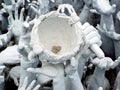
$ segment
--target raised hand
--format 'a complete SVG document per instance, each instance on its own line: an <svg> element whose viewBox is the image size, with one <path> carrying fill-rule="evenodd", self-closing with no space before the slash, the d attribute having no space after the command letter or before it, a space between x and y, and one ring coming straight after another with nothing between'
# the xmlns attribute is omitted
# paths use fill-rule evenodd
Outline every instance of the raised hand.
<svg viewBox="0 0 120 90"><path fill-rule="evenodd" d="M108 30L106 24L103 24L103 28L99 25L98 24L96 28L101 32L110 38L116 40L120 40L120 34L116 33L114 29L114 25L111 25L110 30Z"/></svg>
<svg viewBox="0 0 120 90"><path fill-rule="evenodd" d="M63 4L59 5L59 6L57 10L57 13L65 13L65 9L67 9L69 14L70 14L70 16L72 19L73 20L76 22L79 21L79 18L76 13L72 5L68 4Z"/></svg>
<svg viewBox="0 0 120 90"><path fill-rule="evenodd" d="M39 90L40 86L39 84L37 85L36 86L36 81L34 79L30 84L29 86L28 83L28 78L26 77L23 82L22 86L17 89L20 90ZM27 85L28 85L28 86L27 87Z"/></svg>
<svg viewBox="0 0 120 90"><path fill-rule="evenodd" d="M116 5L115 4L111 5L110 6L110 1L108 0L92 0L92 4L93 8L94 8L100 13L110 15L108 14L114 13L116 9ZM103 5L104 5L104 6L103 7Z"/></svg>
<svg viewBox="0 0 120 90"><path fill-rule="evenodd" d="M97 58L93 59L91 62L96 65L100 68L107 70L111 69L110 68L114 69L118 64L119 66L120 61L120 57L118 57L114 62L111 58L107 57L105 57L101 59Z"/></svg>
<svg viewBox="0 0 120 90"><path fill-rule="evenodd" d="M92 63L96 65L100 68L102 69L109 70L112 66L114 62L113 63L112 59L108 57L105 57L101 59L97 58L94 59L93 58Z"/></svg>
<svg viewBox="0 0 120 90"><path fill-rule="evenodd" d="M18 15L18 9L19 8L15 7L15 12L13 17L13 13L11 12L9 12L10 15L8 19L9 24L10 28L10 29L12 32L14 36L18 37L26 32L23 27L24 17L24 15L23 14L25 9L23 8L22 7L20 14L20 18ZM14 17L15 15L15 19ZM18 17L19 17L19 18L18 19Z"/></svg>
<svg viewBox="0 0 120 90"><path fill-rule="evenodd" d="M84 40L86 44L89 44L90 48L92 51L93 52L97 55L95 56L98 56L100 58L104 57L104 53L103 52L100 48L101 44L102 44L100 35L99 35L97 30L92 26L88 23L85 23L82 28L83 32L85 35L85 36Z"/></svg>

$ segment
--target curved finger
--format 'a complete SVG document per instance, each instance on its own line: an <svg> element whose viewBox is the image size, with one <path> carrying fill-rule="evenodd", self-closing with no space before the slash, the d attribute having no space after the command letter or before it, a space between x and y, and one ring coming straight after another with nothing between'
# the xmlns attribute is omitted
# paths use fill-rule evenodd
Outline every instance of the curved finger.
<svg viewBox="0 0 120 90"><path fill-rule="evenodd" d="M95 31L91 31L90 33L86 35L86 38L90 40L91 39L95 37L98 37L100 39L101 38L99 34L97 34L99 33Z"/></svg>
<svg viewBox="0 0 120 90"><path fill-rule="evenodd" d="M90 45L94 44L98 44L96 45L101 46L102 42L98 37L93 37L95 38L92 38L89 42Z"/></svg>
<svg viewBox="0 0 120 90"><path fill-rule="evenodd" d="M87 27L91 25L87 22L86 23L82 25L82 29L83 31L86 30Z"/></svg>
<svg viewBox="0 0 120 90"><path fill-rule="evenodd" d="M57 11L57 13L60 13L61 6L59 4Z"/></svg>
<svg viewBox="0 0 120 90"><path fill-rule="evenodd" d="M61 10L62 14L65 10L65 4L62 4L61 6L60 4L57 10L57 11L59 14Z"/></svg>
<svg viewBox="0 0 120 90"><path fill-rule="evenodd" d="M73 9L72 5L67 4L66 7L67 8L70 15L74 14L73 13L72 7Z"/></svg>

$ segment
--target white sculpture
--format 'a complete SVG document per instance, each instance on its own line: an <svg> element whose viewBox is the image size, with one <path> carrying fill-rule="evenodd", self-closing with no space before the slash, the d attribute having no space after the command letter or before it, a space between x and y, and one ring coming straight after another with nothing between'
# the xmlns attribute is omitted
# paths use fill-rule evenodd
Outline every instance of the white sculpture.
<svg viewBox="0 0 120 90"><path fill-rule="evenodd" d="M116 7L117 8L115 4L111 5L109 0L84 0L84 4L82 0L78 1L79 0L40 0L36 1L26 0L9 0L11 1L4 0L3 7L0 11L1 11L0 15L0 19L3 23L2 24L6 29L9 24L8 32L0 35L0 48L2 49L0 53L0 65L1 70L0 75L0 90L4 90L4 79L6 79L4 76L5 71L3 71L6 65L14 64L15 65L9 72L8 77L12 78L16 86L18 86L18 90L37 90L45 88L43 85L40 89L40 85L45 84L52 80L53 87L49 87L54 89L52 90L84 90L85 88L81 81L83 76L85 64L92 58L91 62L96 65L95 70L92 76L89 81L88 85L87 90L108 90L109 83L105 77L106 70L115 68L119 63L119 58L113 62L111 58L105 56L107 52L110 56L114 54L113 49L113 41L109 40L110 39L119 41L120 35L115 32L114 23L112 15L115 11ZM97 13L101 15L100 25L97 26L97 29L88 23L87 23L89 16L90 12ZM115 85L115 89L119 89L119 73ZM80 18L76 15L80 12L79 7L81 7L83 11L79 14ZM8 14L8 18L4 18L3 15L4 12ZM15 42L15 45L9 46L9 42ZM50 6L51 1L56 6L54 7ZM119 11L116 18L119 20ZM111 44L108 45L108 42L103 41L111 41ZM104 80L108 84L103 85ZM102 45L103 46L103 50L99 47ZM97 30L98 28L100 32L100 36ZM112 48L110 52L108 48ZM9 23L4 24L6 21ZM64 3L70 3L68 4L62 4ZM92 6L93 10L90 10ZM15 40L12 39L14 36ZM4 28L0 28L2 30ZM41 66L39 67L39 63ZM56 11L49 11L54 10ZM3 31L0 32L3 33ZM102 42L101 40L102 37Z"/></svg>

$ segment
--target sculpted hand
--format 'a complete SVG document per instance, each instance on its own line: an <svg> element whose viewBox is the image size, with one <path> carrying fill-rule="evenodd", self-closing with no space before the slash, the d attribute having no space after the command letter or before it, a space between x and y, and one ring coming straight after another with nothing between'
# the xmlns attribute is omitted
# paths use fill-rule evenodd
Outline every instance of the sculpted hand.
<svg viewBox="0 0 120 90"><path fill-rule="evenodd" d="M94 8L100 13L110 15L108 14L114 13L116 9L116 5L115 4L111 5L110 6L110 1L108 0L92 0L92 4L93 8ZM103 7L103 5L104 5L104 6Z"/></svg>
<svg viewBox="0 0 120 90"><path fill-rule="evenodd" d="M85 23L82 28L83 28L83 32L85 36L84 40L85 38L84 42L85 41L86 44L89 44L89 49L94 53L96 53L94 54L100 58L104 57L104 53L103 52L100 48L101 44L102 44L100 35L99 35L97 30L91 25L89 23Z"/></svg>
<svg viewBox="0 0 120 90"><path fill-rule="evenodd" d="M97 58L96 57L93 61L92 59L92 63L96 65L100 68L103 69L108 70L112 67L114 63L112 59L108 57L105 57L101 59Z"/></svg>
<svg viewBox="0 0 120 90"><path fill-rule="evenodd" d="M73 20L76 22L77 21L79 21L79 18L76 13L72 5L68 4L63 4L59 5L59 6L57 10L58 13L65 13L65 9L67 9L67 10L70 15L70 16L72 19Z"/></svg>
<svg viewBox="0 0 120 90"><path fill-rule="evenodd" d="M47 65L45 66L44 66L40 68L28 68L27 71L38 74L42 74L51 78L55 78L57 74L57 71L55 67L51 65Z"/></svg>
<svg viewBox="0 0 120 90"><path fill-rule="evenodd" d="M108 37L114 40L120 40L120 34L115 32L114 25L111 25L110 30L107 29L106 24L103 24L103 28L99 25L97 25L96 29L97 27L97 29Z"/></svg>
<svg viewBox="0 0 120 90"><path fill-rule="evenodd" d="M34 80L30 83L31 84L27 86L28 80L28 78L26 77L23 82L23 85L17 89L20 90L39 90L40 86L41 85L36 85L36 81ZM35 87L34 88L34 86L35 86Z"/></svg>

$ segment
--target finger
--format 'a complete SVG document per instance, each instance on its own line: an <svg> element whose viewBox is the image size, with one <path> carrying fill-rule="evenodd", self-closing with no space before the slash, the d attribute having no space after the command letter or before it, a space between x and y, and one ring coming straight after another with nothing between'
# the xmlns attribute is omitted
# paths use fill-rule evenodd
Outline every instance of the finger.
<svg viewBox="0 0 120 90"><path fill-rule="evenodd" d="M89 26L91 25L87 22L84 24L83 23L82 29L83 31Z"/></svg>
<svg viewBox="0 0 120 90"><path fill-rule="evenodd" d="M27 16L25 21L28 22L30 18L31 17Z"/></svg>
<svg viewBox="0 0 120 90"><path fill-rule="evenodd" d="M14 78L14 82L17 87L19 84L17 78Z"/></svg>
<svg viewBox="0 0 120 90"><path fill-rule="evenodd" d="M102 27L101 27L98 23L96 27L97 29L98 30L103 33L105 33L105 32Z"/></svg>
<svg viewBox="0 0 120 90"><path fill-rule="evenodd" d="M97 30L92 26L88 23L85 23L83 26L83 31L85 35L87 35L91 33L92 32L96 32L96 34L100 39L100 35L99 35Z"/></svg>
<svg viewBox="0 0 120 90"><path fill-rule="evenodd" d="M64 4L61 5L60 4L57 10L57 13L59 13L61 12L59 11L64 12ZM61 11L61 9L62 9L62 10Z"/></svg>
<svg viewBox="0 0 120 90"><path fill-rule="evenodd" d="M100 62L101 61L97 58L93 59L91 61L94 65L98 65Z"/></svg>
<svg viewBox="0 0 120 90"><path fill-rule="evenodd" d="M39 68L29 68L26 70L33 73L42 74L51 78L54 78L56 76L56 72L53 68L49 67L50 68L43 68L45 69ZM52 73L51 71L52 69Z"/></svg>
<svg viewBox="0 0 120 90"><path fill-rule="evenodd" d="M13 15L11 10L10 12L9 10L9 19L11 23L14 21Z"/></svg>
<svg viewBox="0 0 120 90"><path fill-rule="evenodd" d="M17 3L16 4L18 8L19 8L22 3L24 6L24 0L17 0Z"/></svg>
<svg viewBox="0 0 120 90"><path fill-rule="evenodd" d="M34 25L34 23L35 23L37 19L37 14L36 16L33 20L29 21L29 25Z"/></svg>
<svg viewBox="0 0 120 90"><path fill-rule="evenodd" d="M103 28L105 31L106 33L108 31L107 28L106 24L104 22L103 27Z"/></svg>
<svg viewBox="0 0 120 90"><path fill-rule="evenodd" d="M115 28L113 24L111 24L110 30L113 31L115 31Z"/></svg>
<svg viewBox="0 0 120 90"><path fill-rule="evenodd" d="M99 46L101 46L102 42L98 37L95 37L91 39L89 38L86 39L86 40L90 45L97 44ZM90 39L90 40L89 41L89 39Z"/></svg>
<svg viewBox="0 0 120 90"><path fill-rule="evenodd" d="M41 85L37 85L33 90L39 90L40 86Z"/></svg>
<svg viewBox="0 0 120 90"><path fill-rule="evenodd" d="M18 20L18 7L15 7L15 20Z"/></svg>
<svg viewBox="0 0 120 90"><path fill-rule="evenodd" d="M9 15L8 20L9 25L12 23L11 18Z"/></svg>
<svg viewBox="0 0 120 90"><path fill-rule="evenodd" d="M32 90L32 89L34 86L36 82L34 79L30 84L26 90Z"/></svg>
<svg viewBox="0 0 120 90"><path fill-rule="evenodd" d="M10 9L6 4L2 3L3 8L9 13L13 11L11 10Z"/></svg>
<svg viewBox="0 0 120 90"><path fill-rule="evenodd" d="M22 85L23 88L26 88L28 83L28 77L25 77L25 78Z"/></svg>
<svg viewBox="0 0 120 90"><path fill-rule="evenodd" d="M70 15L72 15L73 11L72 13L72 8L74 7L70 6L72 5L66 4L66 8L67 8Z"/></svg>
<svg viewBox="0 0 120 90"><path fill-rule="evenodd" d="M64 13L65 9L65 4L62 8L61 6L61 12Z"/></svg>
<svg viewBox="0 0 120 90"><path fill-rule="evenodd" d="M86 35L86 39L90 39L89 40L95 37L99 38L100 40L100 35L97 33L99 32L94 31L90 32L90 33Z"/></svg>
<svg viewBox="0 0 120 90"><path fill-rule="evenodd" d="M72 57L71 60L70 65L73 67L77 67L78 63L77 61L79 61L74 58L76 57Z"/></svg>
<svg viewBox="0 0 120 90"><path fill-rule="evenodd" d="M73 15L77 15L75 10L72 5L67 4L66 6L68 9L69 14L72 16Z"/></svg>
<svg viewBox="0 0 120 90"><path fill-rule="evenodd" d="M72 5L71 4L71 8L72 12L76 14L76 12Z"/></svg>
<svg viewBox="0 0 120 90"><path fill-rule="evenodd" d="M59 5L57 11L59 14L61 7L61 5Z"/></svg>
<svg viewBox="0 0 120 90"><path fill-rule="evenodd" d="M26 8L22 8L21 12L20 13L20 20L23 21L24 21L24 14L23 16L25 9Z"/></svg>

